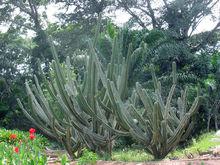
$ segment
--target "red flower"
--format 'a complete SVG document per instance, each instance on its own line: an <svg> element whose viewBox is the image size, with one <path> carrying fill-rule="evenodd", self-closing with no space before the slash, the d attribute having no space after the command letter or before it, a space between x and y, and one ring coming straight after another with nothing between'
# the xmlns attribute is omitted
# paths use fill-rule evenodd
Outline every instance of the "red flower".
<svg viewBox="0 0 220 165"><path fill-rule="evenodd" d="M12 140L17 138L17 135L15 134L11 134L9 138Z"/></svg>
<svg viewBox="0 0 220 165"><path fill-rule="evenodd" d="M34 140L35 139L35 135L31 133L29 137L31 139L29 140Z"/></svg>
<svg viewBox="0 0 220 165"><path fill-rule="evenodd" d="M37 131L33 128L30 128L29 131L30 134L32 134L36 132Z"/></svg>
<svg viewBox="0 0 220 165"><path fill-rule="evenodd" d="M18 147L14 147L14 152L17 153L19 152L19 148Z"/></svg>

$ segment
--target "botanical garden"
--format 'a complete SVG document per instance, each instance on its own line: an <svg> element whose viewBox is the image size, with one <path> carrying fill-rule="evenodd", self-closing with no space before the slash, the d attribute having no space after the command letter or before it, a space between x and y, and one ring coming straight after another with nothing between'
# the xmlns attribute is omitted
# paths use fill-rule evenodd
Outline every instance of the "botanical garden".
<svg viewBox="0 0 220 165"><path fill-rule="evenodd" d="M220 95L220 0L138 0L134 1L126 0L66 0L60 1L38 0L2 0L0 4L0 147L0 165L14 165L75 164L80 165L109 164L181 164L220 164ZM123 27L118 22L123 22Z"/></svg>

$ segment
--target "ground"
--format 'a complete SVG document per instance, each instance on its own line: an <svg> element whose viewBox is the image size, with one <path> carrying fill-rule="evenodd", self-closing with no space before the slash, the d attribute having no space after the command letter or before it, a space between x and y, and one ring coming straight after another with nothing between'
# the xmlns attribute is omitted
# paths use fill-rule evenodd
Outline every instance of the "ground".
<svg viewBox="0 0 220 165"><path fill-rule="evenodd" d="M126 162L108 161L101 161L101 160L97 162L97 165L220 165L220 156L215 149L214 151L210 151L210 153L208 153L198 156L191 158L193 159L188 159L170 160L153 161L145 162ZM51 165L59 165L61 164L57 162L57 157L55 152L51 151L47 153L48 155L51 159L50 159L48 164ZM71 165L76 165L76 162L74 161L69 164Z"/></svg>
<svg viewBox="0 0 220 165"><path fill-rule="evenodd" d="M165 161L151 162L141 163L143 162L134 163L136 162L123 162L107 161L99 161L98 160L97 165L220 165L220 158L216 159L213 159L209 160L205 159L195 159L189 160L191 159L185 160L169 160ZM49 165L58 165L61 163L49 163ZM76 162L72 162L71 165L76 165Z"/></svg>

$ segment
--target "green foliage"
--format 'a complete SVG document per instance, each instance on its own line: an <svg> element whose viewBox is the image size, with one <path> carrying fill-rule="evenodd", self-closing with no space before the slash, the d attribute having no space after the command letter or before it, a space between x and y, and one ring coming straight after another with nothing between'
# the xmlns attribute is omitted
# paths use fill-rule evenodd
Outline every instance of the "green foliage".
<svg viewBox="0 0 220 165"><path fill-rule="evenodd" d="M38 145L34 143L30 143L25 145L20 145L19 152L20 153L16 153L12 150L14 150L14 147L9 145L5 143L0 143L0 150L2 151L0 154L0 163L5 164L16 164L21 165L19 164L26 165L31 165L29 164L36 165L42 165L46 164L47 160L47 156L43 154L43 150L37 146ZM32 148L32 150L29 149ZM17 145L18 147L18 144Z"/></svg>
<svg viewBox="0 0 220 165"><path fill-rule="evenodd" d="M37 32L36 36L33 38L33 42L34 42L36 46L33 48L31 53L32 53L30 60L30 65L33 74L39 75L40 73L37 61L40 60L41 63L44 64L44 70L47 72L49 72L49 63L50 63L52 59L52 55L50 50L50 46L48 41L47 36L45 31L41 29L40 28Z"/></svg>
<svg viewBox="0 0 220 165"><path fill-rule="evenodd" d="M9 80L9 78L6 82L4 79L0 81L3 82L0 86L1 95L0 95L2 102L1 100L0 107L0 126L3 127L10 129L15 128L24 130L30 127L31 123L29 121L23 120L26 118L25 117L18 106L16 102L16 97L23 97L25 92L23 89L24 88L22 82L23 84L22 79L14 80L16 79Z"/></svg>
<svg viewBox="0 0 220 165"><path fill-rule="evenodd" d="M111 39L115 39L113 38L117 36L117 28L113 23L109 22L108 21L107 28L106 27L107 31L106 29L108 35Z"/></svg>
<svg viewBox="0 0 220 165"><path fill-rule="evenodd" d="M140 52L139 50L133 59L131 69L129 76L131 79L130 86L133 86L137 81L143 84L147 84L151 77L150 72L149 66L154 63L155 67L155 71L159 78L162 78L161 82L169 84L169 81L165 81L170 79L169 74L171 70L171 64L174 60L177 65L179 71L178 75L179 79L179 85L183 86L191 84L197 85L197 83L202 83L203 79L207 77L211 70L210 65L210 53L203 51L195 53L191 51L188 45L185 43L175 39L168 31L164 30L155 30L157 29L149 30L144 29L142 30L136 30L124 29L123 32L124 43L123 50L123 55L126 56L126 52L128 49L128 43L132 43L132 44L135 49L139 47L139 48L143 47Z"/></svg>
<svg viewBox="0 0 220 165"><path fill-rule="evenodd" d="M13 123L17 123L13 126L17 126L18 129L22 122L17 122L15 118L11 118L11 116L16 116L17 112L19 113L19 109L16 103L16 97L19 97L24 94L23 87L23 79L29 71L27 64L23 61L28 61L29 57L30 49L31 51L32 46L31 42L20 37L18 32L14 29L10 29L5 33L0 33L0 89L0 125L5 126L12 127ZM24 115L20 114L20 118Z"/></svg>
<svg viewBox="0 0 220 165"><path fill-rule="evenodd" d="M65 154L61 156L61 165L66 165L68 162L68 156L67 158L66 154Z"/></svg>
<svg viewBox="0 0 220 165"><path fill-rule="evenodd" d="M150 1L146 0L134 1L122 0L116 4L121 8L131 15L130 22L133 26L133 27L137 27L137 24L144 29L149 27L149 25L155 29L163 29L168 32L170 37L174 38L177 42L182 43L186 42L188 46L193 52L200 50L210 43L211 41L213 45L217 44L215 42L216 35L212 35L217 31L215 31L220 25L217 20L216 29L210 32L202 33L195 35L192 33L195 33L201 20L202 19L207 16L215 16L213 11L214 7L218 4L218 0L205 1L201 0L202 1L192 0L191 1L185 0L181 0L163 1L160 5L160 7L157 6L157 1ZM197 43L191 41L195 36L196 36ZM214 43L212 39L215 39Z"/></svg>
<svg viewBox="0 0 220 165"><path fill-rule="evenodd" d="M215 51L212 55L211 59L211 63L213 67L213 68L217 69L219 67L220 61L220 53L217 51Z"/></svg>
<svg viewBox="0 0 220 165"><path fill-rule="evenodd" d="M10 145L19 143L21 141L28 141L29 137L29 133L24 131L14 130L9 130L2 128L0 128L0 142L2 142L6 143ZM36 138L35 140L39 147L41 148L45 148L49 143L47 139L41 135L40 134L36 134ZM16 135L16 139L10 139L10 135L11 135L14 134Z"/></svg>
<svg viewBox="0 0 220 165"><path fill-rule="evenodd" d="M220 117L219 112L219 103L220 97L219 93L220 89L219 83L220 84L219 70L220 66L219 59L220 61L220 54L218 51L214 51L209 61L210 63L210 72L206 78L206 79L203 80L204 86L207 92L205 93L204 94L205 99L206 97L205 107L207 110L207 127L208 131L209 129L214 127L217 131L219 126L219 122L218 122ZM211 121L214 120L214 122Z"/></svg>
<svg viewBox="0 0 220 165"><path fill-rule="evenodd" d="M31 140L29 138L29 133L20 131L12 130L0 129L0 151L1 149L0 156L0 164L18 164L18 165L22 164L27 165L31 164L36 165L38 164L42 165L46 164L47 160L47 158L44 152L45 147L48 143L47 139L46 139L40 135L36 135L35 139ZM17 136L13 139L10 139L10 136L13 134Z"/></svg>
<svg viewBox="0 0 220 165"><path fill-rule="evenodd" d="M78 165L95 165L97 163L98 159L97 153L96 155L95 153L90 151L86 149L84 149L83 152L82 156L78 159L77 164Z"/></svg>

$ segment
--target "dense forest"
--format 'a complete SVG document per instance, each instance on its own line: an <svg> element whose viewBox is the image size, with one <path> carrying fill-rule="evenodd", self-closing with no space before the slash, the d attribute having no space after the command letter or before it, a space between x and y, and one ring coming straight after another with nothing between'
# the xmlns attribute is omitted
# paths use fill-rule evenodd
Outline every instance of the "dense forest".
<svg viewBox="0 0 220 165"><path fill-rule="evenodd" d="M79 157L81 149L85 147L101 155L112 152L112 142L116 140L122 147L133 144L142 144L148 153L159 159L163 158L179 144L183 145L192 138L206 131L218 130L220 125L220 29L219 0L77 0L0 0L0 128L27 130L30 126L35 127L43 134L63 145L72 158ZM130 16L128 21L121 27L116 24L110 15L119 10ZM213 29L205 31L197 31L201 26L201 22L208 18L212 19ZM56 21L48 19L48 7L56 4Z"/></svg>

